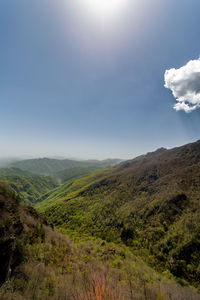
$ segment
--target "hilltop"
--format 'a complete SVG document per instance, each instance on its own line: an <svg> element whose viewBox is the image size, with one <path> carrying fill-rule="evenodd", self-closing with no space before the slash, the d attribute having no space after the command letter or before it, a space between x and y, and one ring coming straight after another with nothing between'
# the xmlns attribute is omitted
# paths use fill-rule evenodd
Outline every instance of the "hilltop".
<svg viewBox="0 0 200 300"><path fill-rule="evenodd" d="M56 227L62 228L71 234L77 232L81 235L88 235L103 239L109 242L122 243L130 248L138 255L142 256L150 265L163 272L169 272L181 280L189 282L199 288L200 271L199 267L200 255L200 174L200 141L196 142L169 150L161 149L122 163L113 167L79 179L69 182L53 191L38 204L38 209L46 214L50 221L54 223Z"/></svg>

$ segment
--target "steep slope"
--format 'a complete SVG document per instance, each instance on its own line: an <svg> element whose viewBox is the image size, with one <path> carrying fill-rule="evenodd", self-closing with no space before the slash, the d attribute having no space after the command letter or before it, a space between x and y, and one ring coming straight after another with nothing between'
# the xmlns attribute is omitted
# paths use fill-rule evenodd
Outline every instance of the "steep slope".
<svg viewBox="0 0 200 300"><path fill-rule="evenodd" d="M25 171L15 168L2 168L4 169L0 169L0 182L3 182L7 184L16 191L25 202L29 202L34 204L37 200L39 198L44 194L45 194L56 187L58 185L56 181L52 178L48 176L39 176L31 173L27 171Z"/></svg>
<svg viewBox="0 0 200 300"><path fill-rule="evenodd" d="M114 300L150 299L183 300L189 299L196 300L200 299L200 295L193 289L188 287L181 287L172 280L167 279L166 276L160 275L147 266L139 259L130 252L127 247L107 243L100 240L92 240L85 242L81 242L77 245L64 236L54 231L47 223L32 207L24 205L16 195L10 190L6 186L0 185L0 212L1 216L0 227L0 299L5 300L17 299L24 300L34 299L43 300L43 299L96 300L103 299Z"/></svg>
<svg viewBox="0 0 200 300"><path fill-rule="evenodd" d="M86 175L76 179L70 180L64 184L59 186L53 190L45 194L40 198L38 200L36 204L36 207L44 210L45 207L49 207L50 204L54 204L57 200L59 201L66 200L68 194L70 198L72 197L76 197L78 191L79 194L82 190L83 191L93 183L99 180L102 176L105 177L105 174L110 174L111 168L107 168L109 169L104 169L101 171L99 171L89 175Z"/></svg>
<svg viewBox="0 0 200 300"><path fill-rule="evenodd" d="M64 183L74 178L76 178L85 175L90 174L105 168L108 167L113 166L121 162L120 160L114 159L107 159L109 160L97 161L88 161L83 164L76 167L68 168L64 170L54 173L54 176L60 183Z"/></svg>
<svg viewBox="0 0 200 300"><path fill-rule="evenodd" d="M40 158L42 159L33 159L20 161L13 164L12 166L17 168L37 174L44 175L49 175L57 179L61 184L73 178L78 177L85 174L89 174L95 171L100 170L108 166L113 166L121 161L117 159L111 159L100 161L96 160L80 161L66 159L62 160L58 159Z"/></svg>
<svg viewBox="0 0 200 300"><path fill-rule="evenodd" d="M147 258L149 263L164 271L169 271L175 276L186 280L199 287L200 282L200 268L199 264L200 258L200 177L200 141L170 150L160 149L155 152L130 160L99 174L99 178L90 178L86 186L77 189L72 193L66 187L66 192L62 191L65 186L60 187L41 204L41 208L55 225L70 230L75 230L82 234L86 233L90 235L102 238L108 241L122 242ZM71 183L76 187L76 181Z"/></svg>

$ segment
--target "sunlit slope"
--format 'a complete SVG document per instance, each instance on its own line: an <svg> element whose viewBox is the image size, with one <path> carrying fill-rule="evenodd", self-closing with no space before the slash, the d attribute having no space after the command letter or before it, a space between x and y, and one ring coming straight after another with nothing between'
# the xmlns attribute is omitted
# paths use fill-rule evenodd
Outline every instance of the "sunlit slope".
<svg viewBox="0 0 200 300"><path fill-rule="evenodd" d="M107 176L112 172L112 168L108 168L101 171L96 172L92 174L83 176L79 178L71 180L49 192L49 193L44 194L41 198L39 198L37 204L36 202L36 206L40 211L44 211L52 205L53 205L59 201L59 202L66 201L69 199L76 198L80 193L84 192L86 188L103 178Z"/></svg>
<svg viewBox="0 0 200 300"><path fill-rule="evenodd" d="M21 198L24 202L28 202L34 204L37 200L39 198L44 194L45 194L56 187L57 186L57 182L52 178L48 176L41 176L33 174L27 171L25 171L15 168L2 168L4 169L0 169L0 182L4 182L19 194Z"/></svg>
<svg viewBox="0 0 200 300"><path fill-rule="evenodd" d="M50 195L45 201L51 205L42 208L53 223L68 230L75 230L82 234L87 234L102 238L108 241L122 242L135 249L146 249L152 263L162 270L168 270L176 276L183 278L195 284L199 285L200 238L199 234L200 228L200 140L198 142L170 150L160 149L154 152L120 164L105 173L101 172L100 177L91 182L86 179L86 187L82 181L81 189L75 179L73 185L78 187L76 191L69 190L63 186L57 189L54 195Z"/></svg>
<svg viewBox="0 0 200 300"><path fill-rule="evenodd" d="M0 225L0 299L5 300L17 299L26 300L36 299L40 300L47 299L85 299L132 300L134 294L134 299L139 300L145 298L151 300L158 299L169 300L186 299L198 300L200 296L193 288L179 286L173 279L169 280L169 274L160 274L146 265L142 260L138 258L124 245L118 245L100 240L94 239L87 241L80 241L76 245L67 237L54 231L48 224L31 206L27 206L23 204L15 193L7 187L0 184L0 212L1 216Z"/></svg>

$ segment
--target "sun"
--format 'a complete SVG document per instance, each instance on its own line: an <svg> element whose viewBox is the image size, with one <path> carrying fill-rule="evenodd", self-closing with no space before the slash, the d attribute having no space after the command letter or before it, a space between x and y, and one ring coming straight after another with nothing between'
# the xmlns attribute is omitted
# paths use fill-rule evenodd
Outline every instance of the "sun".
<svg viewBox="0 0 200 300"><path fill-rule="evenodd" d="M121 10L123 7L126 0L84 0L86 9L91 13L96 16L103 17L109 17L117 15Z"/></svg>

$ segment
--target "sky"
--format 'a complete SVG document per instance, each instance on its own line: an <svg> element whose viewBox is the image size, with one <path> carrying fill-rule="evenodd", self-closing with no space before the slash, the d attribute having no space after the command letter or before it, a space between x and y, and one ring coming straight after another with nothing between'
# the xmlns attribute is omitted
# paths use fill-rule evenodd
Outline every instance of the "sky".
<svg viewBox="0 0 200 300"><path fill-rule="evenodd" d="M199 108L200 98L200 68L199 64L200 50L200 0L194 0L73 0L0 0L0 136L1 140L0 157L29 157L58 156L84 158L122 158L127 159L163 147L169 148L182 145L200 139L200 112Z"/></svg>

